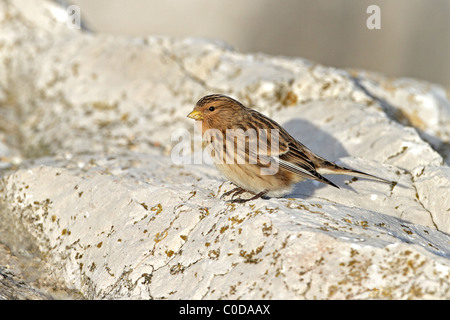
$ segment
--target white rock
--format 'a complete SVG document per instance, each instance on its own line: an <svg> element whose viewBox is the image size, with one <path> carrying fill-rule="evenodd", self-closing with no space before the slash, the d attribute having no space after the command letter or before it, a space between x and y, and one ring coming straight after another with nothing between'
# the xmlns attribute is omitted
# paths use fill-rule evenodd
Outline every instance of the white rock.
<svg viewBox="0 0 450 320"><path fill-rule="evenodd" d="M449 298L450 171L445 164L449 106L448 98L439 87L401 79L395 82L395 90L388 86L385 78L360 71L351 72L322 66L300 59L242 54L222 44L200 39L156 37L133 39L85 33L68 29L51 14L52 2L43 1L29 8L30 0L0 2L0 96L4 105L14 105L23 116L19 127L22 144L14 147L30 159L0 179L1 215L35 239L35 244L54 267L53 272L87 298L186 299L360 299L379 298L404 299ZM209 164L173 163L170 154L177 141L172 141L173 131L184 129L193 134L193 124L186 116L200 96L213 92L226 93L272 117L312 150L333 161L395 181L393 185L341 176L329 178L342 188L338 189L308 181L298 184L290 196L280 199L258 200L243 204L227 204L219 195L232 188ZM399 112L413 114L415 120L402 121Z"/></svg>

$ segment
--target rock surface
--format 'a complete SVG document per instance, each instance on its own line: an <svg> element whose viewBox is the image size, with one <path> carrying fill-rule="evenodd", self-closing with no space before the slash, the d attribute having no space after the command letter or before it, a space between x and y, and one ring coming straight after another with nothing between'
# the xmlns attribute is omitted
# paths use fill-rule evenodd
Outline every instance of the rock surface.
<svg viewBox="0 0 450 320"><path fill-rule="evenodd" d="M38 291L31 286L27 284L24 280L16 276L22 272L22 266L18 266L15 270L11 271L11 265L18 261L11 253L9 249L3 245L0 245L0 300L16 300L31 299L36 300L47 299L47 297L42 293Z"/></svg>
<svg viewBox="0 0 450 320"><path fill-rule="evenodd" d="M200 39L156 37L134 39L95 34L70 29L56 18L61 9L46 1L16 0L0 2L0 171L0 214L3 226L0 241L15 247L35 246L49 265L56 284L59 280L89 299L329 299L357 299L378 298L407 299L450 298L450 171L449 166L450 92L440 86L409 79L388 79L380 75L357 70L348 71L321 66L305 60L240 53L223 44ZM201 151L186 149L179 153L180 139L195 140L193 124L186 116L200 97L213 91L228 94L272 117L312 150L329 159L395 181L395 185L345 177L331 177L341 190L307 181L297 184L293 194L281 199L258 200L242 204L228 204L219 197L233 186L201 158ZM184 162L173 161L180 153Z"/></svg>

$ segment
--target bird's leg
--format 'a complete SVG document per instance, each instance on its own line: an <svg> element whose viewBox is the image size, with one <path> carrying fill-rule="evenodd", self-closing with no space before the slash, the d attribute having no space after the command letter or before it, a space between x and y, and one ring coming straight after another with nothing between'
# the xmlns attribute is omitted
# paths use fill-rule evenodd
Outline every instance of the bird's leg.
<svg viewBox="0 0 450 320"><path fill-rule="evenodd" d="M221 197L219 198L223 199L221 198L231 195L229 194L233 194L232 198L233 198L237 195L242 193L245 192L245 189L239 188L241 187L237 187L227 192L223 193Z"/></svg>
<svg viewBox="0 0 450 320"><path fill-rule="evenodd" d="M232 198L233 200L236 196L241 194L245 192L246 190L242 188L239 188L239 190L236 190L232 196Z"/></svg>
<svg viewBox="0 0 450 320"><path fill-rule="evenodd" d="M269 190L263 190L263 191L248 199L235 199L229 200L226 202L233 203L243 203L260 198L266 195L268 191Z"/></svg>

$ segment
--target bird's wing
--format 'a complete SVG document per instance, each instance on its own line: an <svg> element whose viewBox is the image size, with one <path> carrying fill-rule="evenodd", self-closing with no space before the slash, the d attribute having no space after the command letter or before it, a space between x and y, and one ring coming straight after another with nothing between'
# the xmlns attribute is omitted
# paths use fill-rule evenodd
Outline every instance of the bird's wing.
<svg viewBox="0 0 450 320"><path fill-rule="evenodd" d="M316 167L314 163L308 154L313 154L311 151L296 141L296 143L286 142L287 139L281 138L280 141L275 141L273 135L271 138L259 136L258 149L247 148L245 153L249 159L257 160L260 163L267 165L274 165L305 178L317 180L335 187L340 188L317 172Z"/></svg>
<svg viewBox="0 0 450 320"><path fill-rule="evenodd" d="M340 188L317 172L316 167L314 163L309 156L307 155L313 153L302 145L298 146L290 141L284 151L280 150L280 154L277 156L271 155L279 163L280 167L306 178L317 180L335 187Z"/></svg>
<svg viewBox="0 0 450 320"><path fill-rule="evenodd" d="M267 118L260 118L265 122L261 126L269 130L255 129L233 128L225 133L225 138L220 147L222 154L223 163L252 164L257 164L265 168L270 168L263 174L276 174L279 168L281 168L305 178L317 180L338 188L336 185L318 173L315 166L312 158L314 154L308 149L289 135L284 129L274 122Z"/></svg>

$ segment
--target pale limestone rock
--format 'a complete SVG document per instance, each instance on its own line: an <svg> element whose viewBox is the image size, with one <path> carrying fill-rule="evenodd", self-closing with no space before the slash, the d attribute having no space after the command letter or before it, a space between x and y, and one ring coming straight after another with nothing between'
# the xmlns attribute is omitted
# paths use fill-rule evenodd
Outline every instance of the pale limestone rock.
<svg viewBox="0 0 450 320"><path fill-rule="evenodd" d="M224 299L357 299L380 298L405 299L449 298L450 172L443 159L447 157L449 100L442 88L409 80L388 81L384 77L360 71L349 71L321 66L305 60L235 52L225 44L200 39L157 37L134 39L87 33L69 29L53 15L57 7L47 1L11 0L0 3L0 111L8 116L8 123L21 123L0 133L20 137L12 140L2 139L2 168L14 169L3 174L0 183L1 216L22 229L48 260L56 275L87 298ZM176 130L187 129L188 136L194 132L193 122L185 117L201 96L213 92L226 93L272 117L312 150L333 161L395 181L395 185L345 177L329 177L342 188L337 189L310 181L299 183L291 195L281 199L259 200L240 205L226 203L219 195L233 187L209 164L175 163L173 157L179 140L173 137ZM183 150L186 157L201 155L201 151Z"/></svg>
<svg viewBox="0 0 450 320"><path fill-rule="evenodd" d="M172 166L166 157L130 154L119 159L84 157L19 171L4 179L2 201L13 208L13 214L24 222L45 255L51 256L55 264L55 271L90 298L268 298L448 298L449 262L449 236L432 228L412 223L380 212L342 203L337 203L317 197L259 200L243 205L226 205L215 195L231 186L227 183L222 185L213 168L197 170L196 166Z"/></svg>

